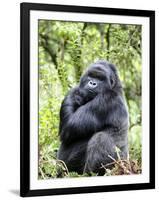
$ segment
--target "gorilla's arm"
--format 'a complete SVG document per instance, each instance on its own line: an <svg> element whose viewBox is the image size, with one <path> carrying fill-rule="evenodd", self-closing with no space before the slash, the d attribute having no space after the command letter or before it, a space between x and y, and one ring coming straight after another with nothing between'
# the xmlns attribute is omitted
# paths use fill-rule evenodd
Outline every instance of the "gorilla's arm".
<svg viewBox="0 0 159 200"><path fill-rule="evenodd" d="M116 130L117 132L124 129L127 129L128 125L128 116L127 111L125 108L124 102L123 98L117 95L118 96L113 96L111 95L115 95L110 92L110 94L104 95L105 94L98 95L93 99L82 105L77 107L77 104L75 99L74 98L74 92L72 92L65 98L62 104L60 115L60 136L61 140L65 143L72 143L73 141L77 141L80 139L89 138L96 132L108 129L113 131Z"/></svg>
<svg viewBox="0 0 159 200"><path fill-rule="evenodd" d="M97 116L98 108L99 105L97 101L97 97L92 100L88 101L80 106L79 103L77 103L75 95L76 90L73 90L70 94L66 96L62 104L60 114L60 136L61 140L65 143L70 143L73 141L81 139L90 137L92 134L102 129L102 125ZM92 105L92 101L96 101L93 103ZM81 102L84 100L80 100Z"/></svg>

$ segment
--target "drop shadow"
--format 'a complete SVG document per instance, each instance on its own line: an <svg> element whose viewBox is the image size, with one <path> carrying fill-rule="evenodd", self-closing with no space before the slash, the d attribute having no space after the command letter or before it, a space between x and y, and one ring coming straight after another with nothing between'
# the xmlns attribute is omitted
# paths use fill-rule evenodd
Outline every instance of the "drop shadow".
<svg viewBox="0 0 159 200"><path fill-rule="evenodd" d="M19 190L14 189L10 189L12 190L9 190L9 192L17 196L21 195L20 194Z"/></svg>

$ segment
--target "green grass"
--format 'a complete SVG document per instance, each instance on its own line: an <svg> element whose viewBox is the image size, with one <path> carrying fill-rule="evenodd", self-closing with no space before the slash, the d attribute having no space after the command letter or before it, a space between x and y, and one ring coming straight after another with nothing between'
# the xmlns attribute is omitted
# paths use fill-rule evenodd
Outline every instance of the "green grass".
<svg viewBox="0 0 159 200"><path fill-rule="evenodd" d="M39 165L39 179L43 179L56 178L61 177L59 178L78 177L97 176L97 174L93 173L88 175L88 174L79 175L78 173L74 172L69 172L64 162L57 159L56 157L57 151L59 147L60 143L57 135L52 142L52 143L48 145L44 145L40 148ZM106 166L102 166L105 170L105 176L120 175L126 174L128 175L141 173L141 166L142 162L141 157L141 140L140 135L141 127L139 126L134 126L130 132L129 133L129 160L121 160L119 154L118 156L118 160L114 160L112 157L112 168L111 170Z"/></svg>

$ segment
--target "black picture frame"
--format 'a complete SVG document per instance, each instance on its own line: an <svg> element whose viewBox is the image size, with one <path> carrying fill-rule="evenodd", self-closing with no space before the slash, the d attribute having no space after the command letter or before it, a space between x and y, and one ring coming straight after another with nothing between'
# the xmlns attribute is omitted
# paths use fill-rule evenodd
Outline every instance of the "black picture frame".
<svg viewBox="0 0 159 200"><path fill-rule="evenodd" d="M145 10L139 10L123 9L113 8L93 7L89 7L66 5L59 5L27 3L21 3L20 8L20 22L21 28L20 32L21 36L21 46L20 65L21 69L20 92L21 94L20 99L21 103L20 108L21 112L20 113L20 134L21 132L20 139L20 196L25 197L29 196L50 195L68 194L100 192L113 191L133 190L146 189L151 189L155 188L155 11ZM71 12L80 13L101 14L114 15L129 16L148 17L150 21L149 39L150 43L150 72L149 76L150 80L150 114L149 118L150 126L149 134L150 142L149 140L150 150L150 161L149 165L150 173L150 179L148 183L125 184L117 185L88 186L86 187L60 188L30 190L30 185L30 54L30 10L43 11L50 11Z"/></svg>

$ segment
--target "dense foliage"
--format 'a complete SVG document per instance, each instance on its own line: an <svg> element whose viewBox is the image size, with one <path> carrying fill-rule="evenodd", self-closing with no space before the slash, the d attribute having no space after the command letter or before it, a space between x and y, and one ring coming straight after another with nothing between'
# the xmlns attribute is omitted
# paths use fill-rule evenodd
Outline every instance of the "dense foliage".
<svg viewBox="0 0 159 200"><path fill-rule="evenodd" d="M141 164L141 26L137 25L128 25L89 23L81 23L65 22L44 20L40 20L39 23L39 178L43 178L56 177L59 169L63 169L63 176L80 176L77 174L68 172L65 163L56 159L56 153L59 146L58 127L59 129L59 111L61 103L66 93L79 82L79 78L89 64L100 59L107 60L115 64L118 68L119 74L122 81L124 91L128 106L130 118L129 139L130 161L140 168ZM117 166L117 172L114 173L110 172L105 175L120 174Z"/></svg>

